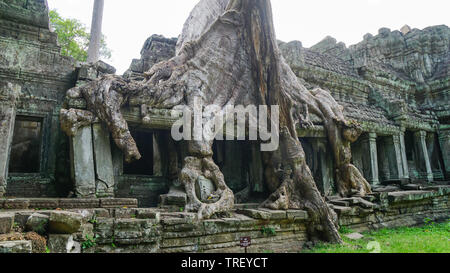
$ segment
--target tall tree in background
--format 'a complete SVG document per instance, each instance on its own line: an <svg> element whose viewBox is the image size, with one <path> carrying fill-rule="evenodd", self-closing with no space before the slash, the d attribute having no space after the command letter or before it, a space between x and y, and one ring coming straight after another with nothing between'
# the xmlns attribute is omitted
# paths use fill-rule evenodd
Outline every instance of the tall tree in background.
<svg viewBox="0 0 450 273"><path fill-rule="evenodd" d="M78 20L74 19L68 19L61 17L59 13L55 10L51 10L49 13L51 27L58 36L58 40L61 50L62 55L72 57L76 60L82 62L86 62L87 60L90 35L86 28L86 26ZM102 36L100 48L100 58L107 60L111 58L111 51L107 46L105 40L105 36Z"/></svg>
<svg viewBox="0 0 450 273"><path fill-rule="evenodd" d="M91 63L97 62L99 60L100 50L102 35L102 22L103 18L104 0L95 0L92 19L91 30L90 42L88 52L88 56L87 61Z"/></svg>

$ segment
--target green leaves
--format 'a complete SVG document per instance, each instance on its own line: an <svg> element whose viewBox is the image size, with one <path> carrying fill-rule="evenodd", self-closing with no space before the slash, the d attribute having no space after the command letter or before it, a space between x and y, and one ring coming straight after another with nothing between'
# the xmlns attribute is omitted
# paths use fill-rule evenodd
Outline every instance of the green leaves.
<svg viewBox="0 0 450 273"><path fill-rule="evenodd" d="M90 35L86 29L86 26L79 21L75 19L67 19L60 16L56 10L49 11L50 23L53 29L58 36L58 42L61 47L61 54L65 56L69 56L80 62L85 62L87 59L87 52L89 44ZM106 37L103 36L100 52L100 56L106 60L111 58L111 51L107 46L105 40Z"/></svg>

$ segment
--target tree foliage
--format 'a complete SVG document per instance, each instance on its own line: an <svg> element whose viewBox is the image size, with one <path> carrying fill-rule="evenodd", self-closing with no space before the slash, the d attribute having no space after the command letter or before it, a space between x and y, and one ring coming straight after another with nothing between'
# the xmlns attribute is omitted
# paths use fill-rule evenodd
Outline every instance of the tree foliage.
<svg viewBox="0 0 450 273"><path fill-rule="evenodd" d="M49 12L50 22L51 26L58 36L58 41L61 48L61 54L67 56L72 56L76 61L85 62L87 59L87 53L89 45L90 33L86 30L86 26L77 19L71 19L63 18L56 10L52 10ZM111 59L111 50L107 47L105 35L103 36L100 51L100 57L103 59Z"/></svg>

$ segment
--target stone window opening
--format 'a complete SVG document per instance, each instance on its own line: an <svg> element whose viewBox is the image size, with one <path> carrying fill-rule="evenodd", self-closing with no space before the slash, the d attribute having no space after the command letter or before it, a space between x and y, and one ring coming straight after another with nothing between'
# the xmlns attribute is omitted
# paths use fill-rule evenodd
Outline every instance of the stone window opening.
<svg viewBox="0 0 450 273"><path fill-rule="evenodd" d="M15 120L15 124L9 160L9 174L33 174L40 173L40 165L42 138L42 129L43 119L41 118L22 116L17 116Z"/></svg>

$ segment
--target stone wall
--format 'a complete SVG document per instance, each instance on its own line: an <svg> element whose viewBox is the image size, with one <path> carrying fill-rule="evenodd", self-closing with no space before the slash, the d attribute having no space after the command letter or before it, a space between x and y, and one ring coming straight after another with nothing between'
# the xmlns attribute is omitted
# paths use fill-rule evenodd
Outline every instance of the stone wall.
<svg viewBox="0 0 450 273"><path fill-rule="evenodd" d="M0 90L0 121L8 126L2 127L0 149L2 148L0 169L0 195L4 192L1 188L6 188L6 193L11 196L53 196L69 193L65 188L69 183L68 166L69 159L67 141L59 127L59 111L61 107L67 90L75 84L75 67L72 59L60 55L56 34L49 30L48 8L45 0L24 1L20 0L0 0ZM42 123L42 132L39 162L39 171L32 174L16 174L8 173L9 152L11 147L16 116L37 119Z"/></svg>

